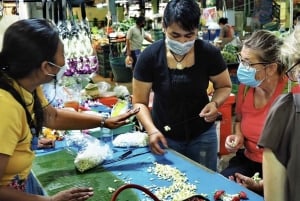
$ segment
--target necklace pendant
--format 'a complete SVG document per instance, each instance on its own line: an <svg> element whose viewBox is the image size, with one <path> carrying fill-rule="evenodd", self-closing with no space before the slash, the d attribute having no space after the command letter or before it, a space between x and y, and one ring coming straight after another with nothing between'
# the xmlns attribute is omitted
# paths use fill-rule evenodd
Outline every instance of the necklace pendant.
<svg viewBox="0 0 300 201"><path fill-rule="evenodd" d="M183 68L183 66L179 61L176 65L176 69L182 70Z"/></svg>

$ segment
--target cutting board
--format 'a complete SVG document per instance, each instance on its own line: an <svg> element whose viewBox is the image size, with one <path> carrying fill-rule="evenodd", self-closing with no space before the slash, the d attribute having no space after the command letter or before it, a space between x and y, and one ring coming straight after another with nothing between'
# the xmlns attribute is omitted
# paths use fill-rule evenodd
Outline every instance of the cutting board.
<svg viewBox="0 0 300 201"><path fill-rule="evenodd" d="M75 156L71 153L66 150L62 150L57 152L45 155L37 156L35 160L32 168L35 175L39 181L41 186L45 190L48 195L52 195L58 192L69 188L82 186L93 187L94 189L94 196L88 200L90 201L110 201L112 194L108 189L109 187L116 189L125 183L114 174L100 166L82 173L78 172L75 168L73 161ZM135 191L129 189L122 192L118 197L118 201L139 201L138 196Z"/></svg>

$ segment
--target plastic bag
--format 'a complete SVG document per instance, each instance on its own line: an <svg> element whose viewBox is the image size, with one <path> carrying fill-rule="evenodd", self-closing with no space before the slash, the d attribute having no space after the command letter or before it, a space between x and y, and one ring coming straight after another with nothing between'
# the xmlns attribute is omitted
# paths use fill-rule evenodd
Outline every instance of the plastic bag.
<svg viewBox="0 0 300 201"><path fill-rule="evenodd" d="M115 138L113 141L113 145L116 147L144 147L148 145L148 136L147 134L143 132L140 132L136 131L138 132L127 133L121 134L115 137Z"/></svg>
<svg viewBox="0 0 300 201"><path fill-rule="evenodd" d="M129 101L125 100L123 100L119 99L115 105L113 107L111 113L111 117L115 117L122 114L126 113L130 108L131 106Z"/></svg>
<svg viewBox="0 0 300 201"><path fill-rule="evenodd" d="M66 142L68 147L72 149L74 149L74 148L78 150L77 154L74 160L74 164L78 171L83 172L90 169L95 167L100 164L105 160L112 157L113 152L109 145L105 144L101 142L96 138L92 136L78 132L80 133L74 133L70 135L66 136Z"/></svg>

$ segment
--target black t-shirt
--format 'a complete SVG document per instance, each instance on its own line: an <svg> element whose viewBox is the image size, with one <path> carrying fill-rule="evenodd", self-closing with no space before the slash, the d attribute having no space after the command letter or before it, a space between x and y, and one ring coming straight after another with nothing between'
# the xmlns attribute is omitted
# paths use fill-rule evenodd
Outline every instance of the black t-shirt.
<svg viewBox="0 0 300 201"><path fill-rule="evenodd" d="M155 125L166 136L176 140L189 140L199 135L211 127L212 123L205 122L203 118L196 118L205 105L209 102L209 99L206 91L209 83L209 76L214 76L224 71L227 67L218 49L212 45L204 41L200 40L195 40L195 65L189 68L186 68L182 70L168 68L166 56L166 49L164 40L159 40L146 48L139 56L134 72L134 78L137 80L147 82L152 82L152 88L154 95L152 110L152 117ZM164 130L164 126L170 126L172 130L168 131Z"/></svg>

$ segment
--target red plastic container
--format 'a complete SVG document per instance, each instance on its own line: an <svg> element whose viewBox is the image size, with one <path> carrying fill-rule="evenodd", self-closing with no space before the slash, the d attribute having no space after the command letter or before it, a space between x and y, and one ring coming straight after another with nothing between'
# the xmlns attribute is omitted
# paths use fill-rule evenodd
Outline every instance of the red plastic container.
<svg viewBox="0 0 300 201"><path fill-rule="evenodd" d="M97 101L107 106L112 108L113 106L114 105L115 105L118 100L118 98L114 96L110 97L102 97L97 99Z"/></svg>
<svg viewBox="0 0 300 201"><path fill-rule="evenodd" d="M227 136L232 134L232 109L233 105L235 102L235 95L233 94L231 94L227 99L225 103L219 108L219 112L223 113L222 114L222 119L220 123L220 142L219 147L220 145L219 151L219 155L224 155L229 154L225 147L225 141Z"/></svg>

